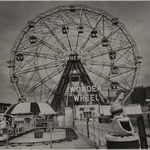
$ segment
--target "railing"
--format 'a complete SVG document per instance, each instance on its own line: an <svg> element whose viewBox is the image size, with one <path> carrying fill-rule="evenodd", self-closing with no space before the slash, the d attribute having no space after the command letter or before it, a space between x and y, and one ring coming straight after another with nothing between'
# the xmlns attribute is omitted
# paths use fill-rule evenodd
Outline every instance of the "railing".
<svg viewBox="0 0 150 150"><path fill-rule="evenodd" d="M105 136L106 135L113 132L111 125L108 123L100 123L97 121L90 120L86 119L88 120L76 120L75 122L75 126L78 131L86 137L93 142L94 142L95 146L99 148L106 147L106 143Z"/></svg>
<svg viewBox="0 0 150 150"><path fill-rule="evenodd" d="M144 125L145 125L146 133L150 135L150 119L148 115L149 115L148 113L147 115L143 115ZM133 117L135 118L131 118L131 120L132 124L137 132L138 132L137 127L138 127L137 122L137 118Z"/></svg>
<svg viewBox="0 0 150 150"><path fill-rule="evenodd" d="M106 135L113 132L112 125L111 127L110 123L106 123L107 121L104 123L99 123L99 122L97 119L96 121L91 119L79 120L75 120L75 126L78 131L90 140L95 143L95 146L99 148L104 148L106 147L106 143L105 136ZM148 145L150 148L150 116L147 115L150 115L150 114L144 115L146 114L139 116L130 116L131 121L133 126L136 133L139 133L139 137L141 149L146 149ZM142 118L143 116L143 122L142 120L141 116Z"/></svg>
<svg viewBox="0 0 150 150"><path fill-rule="evenodd" d="M37 121L35 124L31 125L27 125L15 127L6 126L8 127L5 129L5 136L9 137L7 141L7 137L2 143L0 140L0 144L6 147L6 148L10 148L16 143L20 144L27 143L33 144L34 143L45 143L49 144L52 149L52 141L55 142L62 142L68 140L72 140L77 138L77 136L73 129L70 127L66 126L66 124L71 124L70 122L66 122L68 123L62 121L58 122L46 121L42 120L44 121ZM74 126L76 130L94 143L96 147L100 148L104 148L106 147L106 143L105 136L106 135L113 132L113 130L110 124L111 123L101 123L100 124L98 120L90 119L87 119L83 120L74 120ZM138 130L137 119L135 118L131 118L132 123L136 132L140 132ZM144 118L146 130L146 134L148 134L150 130L147 118L145 116Z"/></svg>
<svg viewBox="0 0 150 150"><path fill-rule="evenodd" d="M43 143L48 145L49 143L49 147L52 148L52 142L57 143L57 142L60 143L60 142L73 140L77 138L77 135L71 127L68 127L64 126L65 123L45 121L38 121L33 125L12 127L8 126L2 131L2 133L5 129L5 138L3 135L4 141L0 136L0 146L3 148L10 148L14 146L15 145L20 145L30 144ZM63 127L62 125L63 123Z"/></svg>

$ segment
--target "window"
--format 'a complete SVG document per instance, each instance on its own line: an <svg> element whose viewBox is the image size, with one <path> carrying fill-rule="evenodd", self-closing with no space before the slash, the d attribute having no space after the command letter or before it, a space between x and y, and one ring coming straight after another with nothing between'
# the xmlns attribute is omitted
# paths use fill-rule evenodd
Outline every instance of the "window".
<svg viewBox="0 0 150 150"><path fill-rule="evenodd" d="M84 111L84 108L81 108L78 110L83 111Z"/></svg>
<svg viewBox="0 0 150 150"><path fill-rule="evenodd" d="M94 110L94 107L91 107L88 109L93 110Z"/></svg>
<svg viewBox="0 0 150 150"><path fill-rule="evenodd" d="M91 112L83 112L84 116L84 118L90 118L91 116Z"/></svg>

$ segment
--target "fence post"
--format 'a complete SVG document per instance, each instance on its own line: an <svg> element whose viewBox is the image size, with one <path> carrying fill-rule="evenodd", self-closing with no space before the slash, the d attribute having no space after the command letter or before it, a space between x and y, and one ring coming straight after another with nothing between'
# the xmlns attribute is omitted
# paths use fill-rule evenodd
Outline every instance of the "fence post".
<svg viewBox="0 0 150 150"><path fill-rule="evenodd" d="M94 141L94 147L96 142L95 139L95 129L94 120L93 123L93 129Z"/></svg>
<svg viewBox="0 0 150 150"><path fill-rule="evenodd" d="M99 147L101 145L100 138L100 130L99 123L97 123L98 125L98 141Z"/></svg>
<svg viewBox="0 0 150 150"><path fill-rule="evenodd" d="M150 129L150 114L147 114L148 123L149 127L149 131Z"/></svg>
<svg viewBox="0 0 150 150"><path fill-rule="evenodd" d="M146 135L145 130L145 124L144 123L143 116L141 115L137 117L137 122L139 133L140 141L141 145L141 149L148 149L148 147Z"/></svg>
<svg viewBox="0 0 150 150"><path fill-rule="evenodd" d="M50 133L50 149L52 149L52 126L51 122L49 122L49 126L50 130L49 129Z"/></svg>
<svg viewBox="0 0 150 150"><path fill-rule="evenodd" d="M87 138L89 138L89 118L87 118Z"/></svg>
<svg viewBox="0 0 150 150"><path fill-rule="evenodd" d="M7 126L6 127L6 131L7 129L6 134L7 134L6 141L6 149L8 149L8 143L9 133L9 129L10 125L8 121L6 121Z"/></svg>
<svg viewBox="0 0 150 150"><path fill-rule="evenodd" d="M8 129L8 125L6 128L7 132L7 136L6 143L6 149L8 149L8 135L9 137L8 133L9 135Z"/></svg>

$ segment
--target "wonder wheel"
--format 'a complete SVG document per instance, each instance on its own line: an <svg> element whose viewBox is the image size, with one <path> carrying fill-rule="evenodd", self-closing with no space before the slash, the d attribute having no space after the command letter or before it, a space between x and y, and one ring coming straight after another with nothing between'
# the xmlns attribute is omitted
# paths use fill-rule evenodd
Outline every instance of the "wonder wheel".
<svg viewBox="0 0 150 150"><path fill-rule="evenodd" d="M68 5L66 6L60 6L50 10L48 10L38 15L27 23L18 36L11 51L11 57L9 63L11 81L13 84L20 100L35 101L49 101L54 108L59 108L64 105L65 106L69 105L67 96L70 91L69 86L81 85L85 86L100 85L102 90L97 92L100 98L100 103L110 102L116 95L121 90L125 91L125 96L124 101L126 101L135 86L138 77L139 67L141 62L141 58L138 54L136 44L131 35L122 22L117 18L102 10L83 5Z"/></svg>

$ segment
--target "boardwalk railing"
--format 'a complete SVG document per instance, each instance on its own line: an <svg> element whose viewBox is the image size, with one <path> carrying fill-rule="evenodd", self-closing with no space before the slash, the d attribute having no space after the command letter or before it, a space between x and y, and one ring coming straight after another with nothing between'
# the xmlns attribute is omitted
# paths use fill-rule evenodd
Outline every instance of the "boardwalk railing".
<svg viewBox="0 0 150 150"><path fill-rule="evenodd" d="M90 140L94 142L95 146L100 147L98 148L104 147L106 146L105 135L109 134L107 133L112 133L113 131L111 125L108 123L99 123L98 121L88 120L75 120L75 126L78 131Z"/></svg>
<svg viewBox="0 0 150 150"><path fill-rule="evenodd" d="M110 133L113 133L113 129L110 123L102 122L98 123L100 122L97 120L95 121L94 119L90 118L91 119L79 120L75 120L75 126L78 131L86 137L93 142L94 142L95 146L99 148L103 148L106 147L106 143L105 136ZM147 143L149 147L150 145L150 122L144 114L143 117L143 123L142 120L141 120L139 115L138 117L134 116L130 117L132 123L135 131L137 133L139 133L140 143L141 149L147 149Z"/></svg>
<svg viewBox="0 0 150 150"><path fill-rule="evenodd" d="M51 144L52 140L54 142L61 142L65 140L72 140L76 138L77 138L77 136L72 127L65 126L72 123L60 122L53 122L49 120L44 120L42 121L38 121L33 124L26 126L28 125L21 125L21 124L14 127L7 126L7 128L3 131L5 132L5 136L9 136L8 140L0 141L0 145L1 144L7 147L5 148L12 146L16 143L20 144L25 143L30 143L32 144L38 142L44 143ZM100 123L98 122L100 121L92 119L76 120L74 120L74 126L78 132L79 133L80 133L93 142L95 146L99 148L102 148L106 147L105 135L106 135L113 132L112 126L108 123L104 122ZM138 132L137 119L135 118L131 118L131 120L134 126L136 131ZM145 118L146 134L150 133L149 131L148 124L147 120Z"/></svg>
<svg viewBox="0 0 150 150"><path fill-rule="evenodd" d="M52 148L52 143L59 143L64 141L68 141L76 139L78 137L74 130L73 131L72 127L63 126L61 125L65 123L54 122L49 120L48 121L44 120L42 121L38 121L34 124L26 126L24 125L18 125L13 127L7 126L5 129L5 136L3 140L1 140L3 138L0 138L0 144L1 147L10 148L16 145L18 145L25 144L30 145L38 143L47 144L47 145L50 144L50 148Z"/></svg>

